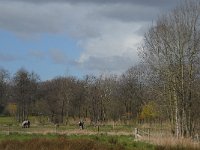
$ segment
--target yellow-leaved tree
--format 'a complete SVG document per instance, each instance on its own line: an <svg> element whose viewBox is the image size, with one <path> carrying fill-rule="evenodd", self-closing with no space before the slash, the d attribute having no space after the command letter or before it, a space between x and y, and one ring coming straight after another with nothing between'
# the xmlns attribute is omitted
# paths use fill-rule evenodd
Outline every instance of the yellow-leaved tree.
<svg viewBox="0 0 200 150"><path fill-rule="evenodd" d="M145 104L142 108L142 110L140 114L140 119L147 120L147 121L151 121L155 119L159 116L158 108L157 104L153 101L148 102L146 105Z"/></svg>

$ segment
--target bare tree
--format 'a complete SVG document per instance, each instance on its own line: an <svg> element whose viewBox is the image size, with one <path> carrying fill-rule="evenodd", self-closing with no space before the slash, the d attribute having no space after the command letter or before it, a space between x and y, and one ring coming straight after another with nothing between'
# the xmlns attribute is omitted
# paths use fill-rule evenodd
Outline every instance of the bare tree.
<svg viewBox="0 0 200 150"><path fill-rule="evenodd" d="M1 114L4 110L5 106L7 102L8 94L9 75L8 71L4 69L0 69L0 112Z"/></svg>
<svg viewBox="0 0 200 150"><path fill-rule="evenodd" d="M17 113L18 121L20 122L28 118L30 111L31 108L30 107L34 99L34 95L35 95L37 89L37 85L38 77L36 74L32 73L30 73L24 69L21 69L17 71L13 79L14 89L13 89L15 100L16 98L17 104Z"/></svg>
<svg viewBox="0 0 200 150"><path fill-rule="evenodd" d="M150 29L148 33L145 36L145 43L142 48L143 52L143 57L145 61L154 72L154 77L160 80L159 86L161 86L160 91L159 91L162 95L165 102L168 107L169 117L171 122L172 128L175 132L177 137L186 135L191 136L194 126L194 122L192 114L192 106L195 105L195 100L194 96L196 91L194 91L196 85L193 83L198 79L199 57L200 35L200 25L199 27L200 19L200 1L185 1L173 10L170 14L162 16L156 23L156 25Z"/></svg>

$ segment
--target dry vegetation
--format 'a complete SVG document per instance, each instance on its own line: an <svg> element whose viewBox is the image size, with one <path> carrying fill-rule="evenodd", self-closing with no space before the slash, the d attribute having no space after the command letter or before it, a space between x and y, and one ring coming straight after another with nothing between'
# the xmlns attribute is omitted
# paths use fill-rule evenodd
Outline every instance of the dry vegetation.
<svg viewBox="0 0 200 150"><path fill-rule="evenodd" d="M59 138L57 139L33 139L28 141L24 141L10 140L4 141L0 143L0 150L89 150L87 149L94 150L119 150L124 149L122 146L118 145L114 145L104 144L97 142L93 140L83 139L71 139Z"/></svg>
<svg viewBox="0 0 200 150"><path fill-rule="evenodd" d="M21 134L13 133L9 135L0 135L0 150L124 150L180 150L200 150L200 143L198 143L188 139L178 139L171 137L165 138L167 137L162 137L158 138L152 137L149 139L144 137L138 141L134 140L133 136L124 135L118 136L120 135L114 135L102 134L94 135L74 134L70 135L50 134Z"/></svg>
<svg viewBox="0 0 200 150"><path fill-rule="evenodd" d="M193 144L189 141L184 139L184 140L167 139L157 140L159 139L153 141L156 146L146 146L145 143L138 142L133 142L131 146L124 145L117 142L119 141L114 138L110 138L107 143L102 143L104 142L92 139L78 139L58 138L52 139L40 138L36 138L34 139L22 141L16 140L6 140L1 142L0 145L0 150L126 150L124 149L133 150L199 150L199 146ZM140 145L144 144L144 146Z"/></svg>
<svg viewBox="0 0 200 150"><path fill-rule="evenodd" d="M200 148L200 144L199 142L195 142L190 139L182 138L178 139L174 137L167 137L153 138L151 137L150 141L147 140L149 139L142 139L146 141L147 141L155 145L156 145L156 149L161 150L199 150Z"/></svg>

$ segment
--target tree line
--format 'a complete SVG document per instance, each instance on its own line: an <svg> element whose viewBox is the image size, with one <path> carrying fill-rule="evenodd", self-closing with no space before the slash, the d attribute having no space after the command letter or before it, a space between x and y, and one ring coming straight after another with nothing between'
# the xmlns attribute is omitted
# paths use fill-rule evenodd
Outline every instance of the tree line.
<svg viewBox="0 0 200 150"><path fill-rule="evenodd" d="M200 53L200 2L197 0L186 0L179 5L169 13L161 16L158 19L146 33L144 37L144 41L139 50L141 61L138 65L131 67L125 72L120 75L101 75L97 76L91 75L87 75L81 79L71 76L64 76L56 77L52 80L40 81L39 77L36 73L28 71L24 69L20 69L10 78L9 72L4 69L0 69L0 113L3 114L15 115L19 122L31 115L41 115L48 116L51 122L69 123L69 117L76 118L89 118L92 123L103 122L110 120L116 121L120 120L127 124L130 120L138 120L139 122L156 120L164 120L170 123L171 130L177 137L182 136L192 136L195 132L199 131L200 121L200 108L199 110L200 102L199 98L200 96Z"/></svg>
<svg viewBox="0 0 200 150"><path fill-rule="evenodd" d="M139 80L140 72L141 67L132 67L121 76L113 75L102 75L98 76L90 75L86 75L82 80L72 76L65 76L56 77L50 80L45 81L41 81L37 73L29 72L25 69L21 68L10 78L8 71L1 69L0 72L1 95L0 100L0 113L6 115L15 115L17 120L20 122L26 119L31 115L40 115L49 116L50 122L58 122L65 123L69 117L78 118L89 118L92 122L96 123L99 121L103 122L108 120L112 120L116 121L120 119L125 120L130 120L136 118L139 114L140 106L145 100L142 93L143 87Z"/></svg>

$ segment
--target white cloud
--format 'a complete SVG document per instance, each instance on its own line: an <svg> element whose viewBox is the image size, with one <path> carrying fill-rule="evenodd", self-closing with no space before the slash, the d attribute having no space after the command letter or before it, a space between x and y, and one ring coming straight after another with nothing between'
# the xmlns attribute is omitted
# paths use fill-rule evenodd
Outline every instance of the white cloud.
<svg viewBox="0 0 200 150"><path fill-rule="evenodd" d="M100 31L102 32L101 36L97 38L88 39L81 43L81 46L84 47L85 51L81 54L80 58L78 62L83 65L81 66L86 68L92 65L94 70L96 64L96 71L99 67L100 70L104 70L108 71L111 70L116 72L120 70L120 71L125 70L132 65L133 65L137 62L138 58L137 53L137 48L140 41L141 43L142 37L142 36L136 34L137 30L141 27L138 23L124 23L116 21L110 21L108 25L106 21L103 25L103 23ZM96 59L97 61L94 60Z"/></svg>

